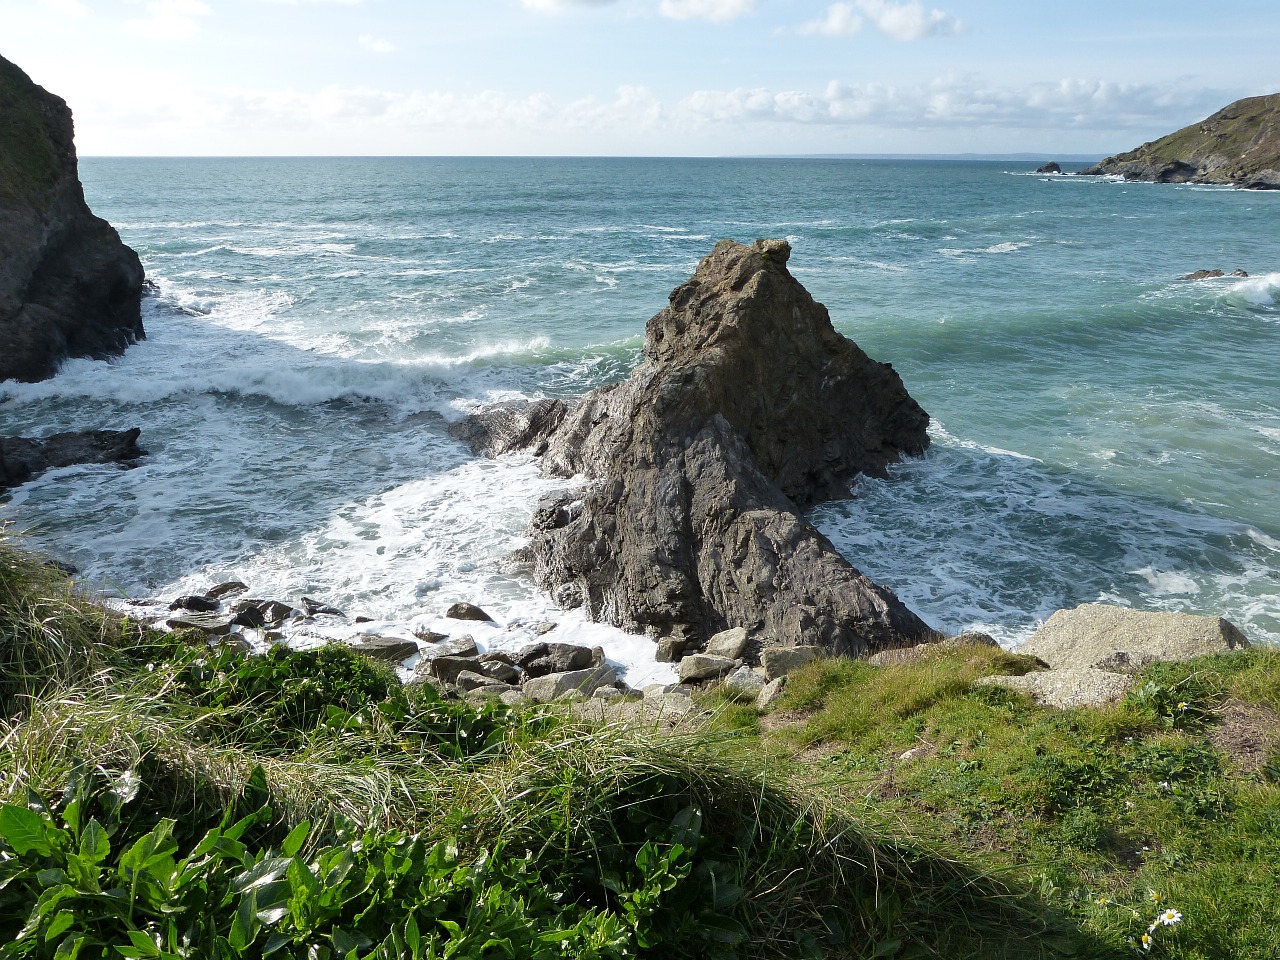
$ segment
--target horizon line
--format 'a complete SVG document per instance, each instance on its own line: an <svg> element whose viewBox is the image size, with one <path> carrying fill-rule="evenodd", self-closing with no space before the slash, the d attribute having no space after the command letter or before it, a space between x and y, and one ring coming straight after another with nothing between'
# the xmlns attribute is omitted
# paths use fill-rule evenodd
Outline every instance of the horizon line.
<svg viewBox="0 0 1280 960"><path fill-rule="evenodd" d="M1107 155L1095 153L1039 153L1019 151L987 153L964 152L958 153L813 153L791 154L695 154L691 155L661 154L314 154L142 154L78 153L79 159L194 160L244 160L311 159L334 160L371 159L494 160L838 160L961 160L996 162L1019 162L1054 161L1072 163L1092 163L1101 161Z"/></svg>

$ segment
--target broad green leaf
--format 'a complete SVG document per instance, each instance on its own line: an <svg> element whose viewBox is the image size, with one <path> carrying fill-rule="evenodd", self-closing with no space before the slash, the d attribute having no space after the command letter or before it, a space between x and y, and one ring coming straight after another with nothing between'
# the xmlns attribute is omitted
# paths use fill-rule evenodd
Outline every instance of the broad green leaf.
<svg viewBox="0 0 1280 960"><path fill-rule="evenodd" d="M75 915L69 910L60 910L54 917L44 932L44 941L49 942L55 940L69 929L75 922Z"/></svg>
<svg viewBox="0 0 1280 960"><path fill-rule="evenodd" d="M295 827L290 832L281 845L281 851L285 858L290 858L296 856L304 844L311 828L311 821L307 820L300 823Z"/></svg>
<svg viewBox="0 0 1280 960"><path fill-rule="evenodd" d="M52 852L49 835L52 827L43 817L24 806L13 804L5 804L0 809L0 835L19 856L25 856L33 852L40 856L50 856Z"/></svg>
<svg viewBox="0 0 1280 960"><path fill-rule="evenodd" d="M275 882L285 875L291 862L291 856L265 859L237 876L232 880L231 887L232 892L243 893Z"/></svg>
<svg viewBox="0 0 1280 960"><path fill-rule="evenodd" d="M286 935L277 933L269 937L263 949L262 953L264 957L272 954L292 942L292 938Z"/></svg>
<svg viewBox="0 0 1280 960"><path fill-rule="evenodd" d="M87 934L70 934L60 943L54 955L54 960L75 960L88 939Z"/></svg>
<svg viewBox="0 0 1280 960"><path fill-rule="evenodd" d="M86 861L96 866L105 862L110 854L110 844L106 831L96 818L91 818L82 831L80 841L80 857Z"/></svg>

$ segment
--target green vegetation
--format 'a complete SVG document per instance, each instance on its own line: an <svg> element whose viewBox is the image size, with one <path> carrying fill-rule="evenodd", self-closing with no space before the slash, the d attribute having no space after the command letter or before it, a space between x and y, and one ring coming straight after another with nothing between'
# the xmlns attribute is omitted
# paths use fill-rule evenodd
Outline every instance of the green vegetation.
<svg viewBox="0 0 1280 960"><path fill-rule="evenodd" d="M32 97L30 83L17 68L0 58L0 199L33 199L33 194L50 189L56 184L58 176L57 158L41 117L37 101Z"/></svg>
<svg viewBox="0 0 1280 960"><path fill-rule="evenodd" d="M427 687L402 688L385 669L339 646L255 656L131 624L79 598L55 569L0 543L0 957L617 958L627 957L1127 957L1150 935L1152 957L1280 956L1280 893L1273 866L1280 854L1280 758L1273 749L1244 771L1219 748L1227 708L1269 719L1280 704L1280 656L1266 651L1151 669L1117 710L1055 712L974 680L985 673L1026 671L1028 660L984 648L959 648L893 667L828 661L794 676L785 700L770 716L725 697L711 729L685 732L588 723L561 709L519 709L446 700Z"/></svg>

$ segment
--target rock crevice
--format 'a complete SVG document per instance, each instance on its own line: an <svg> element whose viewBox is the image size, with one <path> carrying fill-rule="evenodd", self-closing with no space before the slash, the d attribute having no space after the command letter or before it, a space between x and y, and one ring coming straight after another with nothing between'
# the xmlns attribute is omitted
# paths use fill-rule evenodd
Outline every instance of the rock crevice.
<svg viewBox="0 0 1280 960"><path fill-rule="evenodd" d="M721 629L745 627L760 647L817 644L836 655L928 641L938 635L889 592L862 575L804 517L803 510L824 500L847 495L851 479L862 473L882 476L888 463L926 449L928 416L908 394L892 366L875 361L833 329L827 311L786 270L791 248L783 241L758 241L751 247L723 240L647 325L643 362L624 383L595 390L570 407L556 400L495 408L468 418L453 428L476 451L492 455L521 447L535 450L547 475L589 477L589 486L549 497L537 508L530 529L534 577L564 606L583 606L594 619L698 646Z"/></svg>

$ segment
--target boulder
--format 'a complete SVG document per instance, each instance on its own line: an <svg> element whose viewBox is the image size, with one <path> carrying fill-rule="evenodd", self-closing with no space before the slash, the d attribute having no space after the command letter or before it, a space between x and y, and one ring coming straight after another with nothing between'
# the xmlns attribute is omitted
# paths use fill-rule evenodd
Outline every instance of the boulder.
<svg viewBox="0 0 1280 960"><path fill-rule="evenodd" d="M463 672L482 673L481 665L473 657L445 655L423 660L419 665L417 669L448 684L453 684ZM493 682L491 678L486 678L486 682Z"/></svg>
<svg viewBox="0 0 1280 960"><path fill-rule="evenodd" d="M450 606L446 612L445 616L452 619L465 620L469 621L492 622L493 618L477 606L469 603L459 602Z"/></svg>
<svg viewBox="0 0 1280 960"><path fill-rule="evenodd" d="M738 627L723 631L712 636L707 643L704 653L734 660L741 658L746 651L749 641L749 635L745 628Z"/></svg>
<svg viewBox="0 0 1280 960"><path fill-rule="evenodd" d="M682 682L690 683L719 678L739 665L737 660L705 654L694 654L681 660L677 666L677 674Z"/></svg>
<svg viewBox="0 0 1280 960"><path fill-rule="evenodd" d="M568 644L539 642L523 648L517 656L515 662L531 677L539 677L554 673L561 673L584 669L597 665L592 649L583 646Z"/></svg>
<svg viewBox="0 0 1280 960"><path fill-rule="evenodd" d="M1055 670L1092 668L1130 673L1156 661L1174 661L1248 647L1249 643L1239 629L1225 619L1181 613L1149 612L1104 604L1088 603L1071 610L1059 610L1028 640L1018 648L1018 653L1038 657Z"/></svg>
<svg viewBox="0 0 1280 960"><path fill-rule="evenodd" d="M224 636L230 633L232 625L230 618L211 613L193 612L184 612L167 620L166 625L172 629L194 629L199 630L211 636Z"/></svg>
<svg viewBox="0 0 1280 960"><path fill-rule="evenodd" d="M1062 170L1061 166L1056 161L1051 161L1037 168L1035 172L1039 174L1060 174Z"/></svg>
<svg viewBox="0 0 1280 960"><path fill-rule="evenodd" d="M418 653L419 649L416 641L370 634L358 637L351 647L354 651L370 658L393 664L402 662Z"/></svg>
<svg viewBox="0 0 1280 960"><path fill-rule="evenodd" d="M850 481L861 473L883 476L888 463L926 449L928 416L907 393L893 367L873 360L833 329L827 312L786 270L791 248L784 241L762 240L750 247L723 240L647 325L643 363L621 384L599 388L562 413L546 404L538 432L544 473L567 478L583 474L593 482L584 490L560 492L540 502L529 528L535 579L563 605L582 606L591 617L659 637L687 637L696 644L733 624L778 645L816 643L829 653L854 655L873 649L924 642L938 635L889 592L863 576L808 522L803 511L823 500L848 495ZM506 445L513 411L506 407L470 417L465 427L476 451Z"/></svg>
<svg viewBox="0 0 1280 960"><path fill-rule="evenodd" d="M617 679L615 671L607 666L599 666L594 668L553 674L526 680L521 687L526 699L537 702L551 702L559 699L567 694L576 693L583 697L590 697L600 687L613 685Z"/></svg>
<svg viewBox="0 0 1280 960"><path fill-rule="evenodd" d="M216 585L207 590L204 596L209 599L215 600L219 600L245 592L249 589L247 585L239 581L228 581Z"/></svg>
<svg viewBox="0 0 1280 960"><path fill-rule="evenodd" d="M801 645L803 646L767 648L762 654L762 663L766 679L771 681L795 671L824 655L823 648L813 645Z"/></svg>
<svg viewBox="0 0 1280 960"><path fill-rule="evenodd" d="M495 682L495 678L469 670L463 670L453 679L453 684L461 691L470 691L492 686L499 686L503 688L499 693L515 688L509 683Z"/></svg>
<svg viewBox="0 0 1280 960"><path fill-rule="evenodd" d="M1090 667L1076 667L1030 673L1020 676L988 676L975 681L980 685L998 686L1024 693L1043 705L1066 709L1089 706L1100 706L1117 701L1124 697L1133 686L1133 677Z"/></svg>
<svg viewBox="0 0 1280 960"><path fill-rule="evenodd" d="M169 610L185 610L199 612L214 612L218 610L220 603L215 599L211 600L204 596L188 595L176 598L169 606Z"/></svg>
<svg viewBox="0 0 1280 960"><path fill-rule="evenodd" d="M300 598L303 610L308 617L320 615L328 615L342 617L346 615L340 610L315 599L304 596Z"/></svg>
<svg viewBox="0 0 1280 960"><path fill-rule="evenodd" d="M735 670L726 677L723 682L725 686L746 694L757 695L766 684L766 679L749 667L744 665Z"/></svg>
<svg viewBox="0 0 1280 960"><path fill-rule="evenodd" d="M786 679L785 675L769 681L758 691L756 702L756 709L761 712L767 711L783 694L785 687Z"/></svg>
<svg viewBox="0 0 1280 960"><path fill-rule="evenodd" d="M138 445L139 428L123 431L97 430L61 432L42 438L8 436L0 437L0 489L16 486L39 475L48 469L79 464L97 464L118 463L128 465L146 454ZM0 323L0 356L4 352L2 323Z"/></svg>
<svg viewBox="0 0 1280 960"><path fill-rule="evenodd" d="M79 180L71 112L64 101L35 84L19 67L0 56L0 380L36 381L53 376L62 360L71 357L107 358L145 336L140 311L144 273L136 253L124 244L111 224L91 214Z"/></svg>

